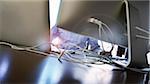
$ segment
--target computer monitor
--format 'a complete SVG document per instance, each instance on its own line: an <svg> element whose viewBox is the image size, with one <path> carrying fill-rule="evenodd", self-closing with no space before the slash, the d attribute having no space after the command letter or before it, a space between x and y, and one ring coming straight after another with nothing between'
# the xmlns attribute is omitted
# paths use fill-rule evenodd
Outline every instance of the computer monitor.
<svg viewBox="0 0 150 84"><path fill-rule="evenodd" d="M0 40L3 41L9 42L15 44L26 46L33 46L45 41L48 41L49 37L49 30L48 11L48 0L3 0L1 1L0 2L0 16L1 20L0 21Z"/></svg>
<svg viewBox="0 0 150 84"><path fill-rule="evenodd" d="M150 36L146 33L138 29L141 29L149 32L149 23L150 25L149 21L150 13L149 15L150 8L149 10L150 2L149 0L141 1L135 0L137 1L129 1L130 23L130 34L129 34L130 36L129 43L131 47L130 51L131 53L130 52L131 58L131 64L132 66L143 67L148 67L148 65L147 54L149 50L148 45L149 47L149 42L150 40L148 39L149 37ZM143 37L147 37L147 39L145 38L140 38Z"/></svg>
<svg viewBox="0 0 150 84"><path fill-rule="evenodd" d="M89 36L94 37L101 40L109 42L111 41L109 39L108 41L104 35L102 38L99 38L98 33L98 29L97 25L91 24L87 21L89 18L93 17L103 22L109 26L111 31L114 33L114 37L110 38L113 40L115 40L115 44L123 46L128 47L128 57L127 57L129 62L124 66L129 66L141 68L142 67L147 67L148 65L146 58L146 55L148 51L148 41L150 40L140 39L142 38L137 38L136 35L141 32L136 29L135 27L137 26L145 28L147 30L149 30L149 27L146 25L149 25L149 20L147 19L149 16L149 2L148 0L146 1L130 0L129 2L125 0L61 0L61 3L58 17L57 26L64 29L77 33ZM110 34L111 33L106 34L109 36Z"/></svg>
<svg viewBox="0 0 150 84"><path fill-rule="evenodd" d="M109 42L109 40L105 39L109 34L106 35L101 38L100 39L98 33L98 29L97 25L89 23L88 20L88 19L92 17L92 18L96 18L108 25L111 29L114 35L115 36L110 38L113 40L115 40L115 43L119 45L127 46L127 37L123 34L125 34L127 29L126 28L126 22L125 10L124 6L125 6L123 2L119 0L61 0L60 10L59 12L57 24L59 25L57 26L67 30L82 34L89 36L95 37L95 38L103 40Z"/></svg>

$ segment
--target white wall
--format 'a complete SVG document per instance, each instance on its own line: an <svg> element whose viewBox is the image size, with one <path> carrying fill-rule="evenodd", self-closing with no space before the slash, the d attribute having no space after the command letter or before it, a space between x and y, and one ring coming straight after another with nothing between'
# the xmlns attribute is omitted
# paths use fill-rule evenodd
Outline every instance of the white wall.
<svg viewBox="0 0 150 84"><path fill-rule="evenodd" d="M48 19L48 1L46 0L3 0L5 1L0 1L1 5L0 10L2 10L2 12L0 16L1 22L1 39L4 41L6 41L17 44L26 45L30 46L39 43L39 41L44 39L45 37L46 39L49 34L49 29L48 24L49 26Z"/></svg>
<svg viewBox="0 0 150 84"><path fill-rule="evenodd" d="M56 24L57 20L58 13L61 0L50 0L50 28L51 28Z"/></svg>

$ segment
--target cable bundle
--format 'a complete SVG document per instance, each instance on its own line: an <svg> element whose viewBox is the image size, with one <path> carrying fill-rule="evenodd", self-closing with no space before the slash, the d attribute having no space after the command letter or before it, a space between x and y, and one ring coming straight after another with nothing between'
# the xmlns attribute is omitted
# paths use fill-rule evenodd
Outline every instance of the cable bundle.
<svg viewBox="0 0 150 84"><path fill-rule="evenodd" d="M105 64L116 65L122 68L123 68L134 71L142 73L146 73L150 71L150 69L148 68L143 69L139 69L133 68L125 67L113 61L111 57L103 56L104 55L99 55L96 53L94 53L91 51L83 49L75 44L71 44L69 45L74 46L80 48L80 50L62 50L60 49L58 47L51 43L47 43L53 46L57 47L59 50L59 52L53 51L52 51L48 53L42 52L43 51L38 51L37 48L38 47L42 45L47 44L45 43L41 44L31 47L19 47L9 43L5 42L0 42L0 45L4 45L9 46L13 49L20 51L27 51L39 54L46 56L48 56L57 57L59 61L60 60L65 60L70 62L84 64L86 65L91 64L100 65ZM83 58L75 56L76 55L80 56L85 55L86 57L87 58Z"/></svg>

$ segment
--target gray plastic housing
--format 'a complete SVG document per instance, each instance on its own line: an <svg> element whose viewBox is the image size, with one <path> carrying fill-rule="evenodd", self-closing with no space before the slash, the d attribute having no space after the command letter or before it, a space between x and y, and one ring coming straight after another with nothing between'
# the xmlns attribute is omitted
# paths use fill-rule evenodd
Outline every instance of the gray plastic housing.
<svg viewBox="0 0 150 84"><path fill-rule="evenodd" d="M135 67L139 68L148 67L148 64L146 55L149 49L148 47L149 45L149 40L138 38L136 36L137 34L141 34L147 36L147 37L149 36L142 32L137 30L138 29L134 28L138 26L146 30L149 30L149 4L150 4L148 0L143 1L135 0L130 0L126 2L123 1L125 0L61 0L61 3L58 17L57 26L70 31L81 34L93 37L101 40L108 41L105 36L103 38L99 38L98 35L98 26L93 24L89 24L87 20L91 17L97 18L107 24L115 35L112 39L116 39L115 44L121 45L127 47L128 47L128 62L130 62L124 66L128 66ZM108 36L110 35L108 32Z"/></svg>

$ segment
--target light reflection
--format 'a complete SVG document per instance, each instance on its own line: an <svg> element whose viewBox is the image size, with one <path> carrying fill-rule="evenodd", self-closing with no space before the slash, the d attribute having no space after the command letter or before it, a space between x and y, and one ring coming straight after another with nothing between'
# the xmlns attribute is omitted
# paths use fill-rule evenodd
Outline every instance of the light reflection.
<svg viewBox="0 0 150 84"><path fill-rule="evenodd" d="M63 42L61 41L60 37L56 37L56 38L52 40L52 42L53 44L58 46L59 45Z"/></svg>
<svg viewBox="0 0 150 84"><path fill-rule="evenodd" d="M50 2L50 28L51 28L55 25L57 21L57 17L58 13L61 0L50 0L49 4Z"/></svg>
<svg viewBox="0 0 150 84"><path fill-rule="evenodd" d="M9 64L8 56L4 56L6 57L2 57L2 59L0 61L0 80L2 80L5 76L8 70Z"/></svg>
<svg viewBox="0 0 150 84"><path fill-rule="evenodd" d="M59 81L63 72L63 68L60 62L58 62L58 60L54 58L49 57L45 59L43 63L44 63L44 67L42 64L42 69L40 77L38 80L38 84L57 84Z"/></svg>
<svg viewBox="0 0 150 84"><path fill-rule="evenodd" d="M74 67L72 68L73 76L76 80L78 80L82 82L85 80L83 80L84 78L83 77L85 77L87 73L84 72L88 72L88 69L90 69L85 66L77 65L79 67ZM82 73L82 76L81 75Z"/></svg>
<svg viewBox="0 0 150 84"><path fill-rule="evenodd" d="M113 73L112 71L105 68L105 69L100 68L96 67L95 69L94 67L87 70L89 71L86 73L84 77L85 77L82 82L84 83L82 84L111 84Z"/></svg>
<svg viewBox="0 0 150 84"><path fill-rule="evenodd" d="M112 44L108 42L102 41L102 43L99 39L98 41L98 44L101 46L103 46L105 51L110 51L112 47ZM118 45L114 45L114 47L111 53L113 55L111 56L116 56L117 54L118 49Z"/></svg>
<svg viewBox="0 0 150 84"><path fill-rule="evenodd" d="M98 44L101 46L103 46L105 51L110 51L112 47L112 44L108 42L98 40Z"/></svg>
<svg viewBox="0 0 150 84"><path fill-rule="evenodd" d="M111 56L117 56L118 46L116 45L114 45L114 47L111 54L113 55Z"/></svg>
<svg viewBox="0 0 150 84"><path fill-rule="evenodd" d="M41 51L45 51L49 49L50 47L49 43L48 45L49 41L49 38L46 36L42 37L39 37L36 41L36 45L33 47L37 46L35 47L41 50Z"/></svg>
<svg viewBox="0 0 150 84"><path fill-rule="evenodd" d="M149 66L150 64L150 52L148 53L147 54L147 59Z"/></svg>
<svg viewBox="0 0 150 84"><path fill-rule="evenodd" d="M59 49L57 47L60 47L60 45L62 44L62 39L60 37L57 37L52 40L52 44L54 44L55 46L51 46L51 48L53 51L58 51L59 52ZM56 46L58 46L56 47Z"/></svg>
<svg viewBox="0 0 150 84"><path fill-rule="evenodd" d="M83 84L111 84L111 83L113 76L113 71L111 71L115 68L117 68L110 65L105 64L103 65L90 65L93 67L86 67L82 66L80 67L76 67L72 69L74 73L73 74L74 78L81 81L82 83ZM82 73L82 77L81 75Z"/></svg>

